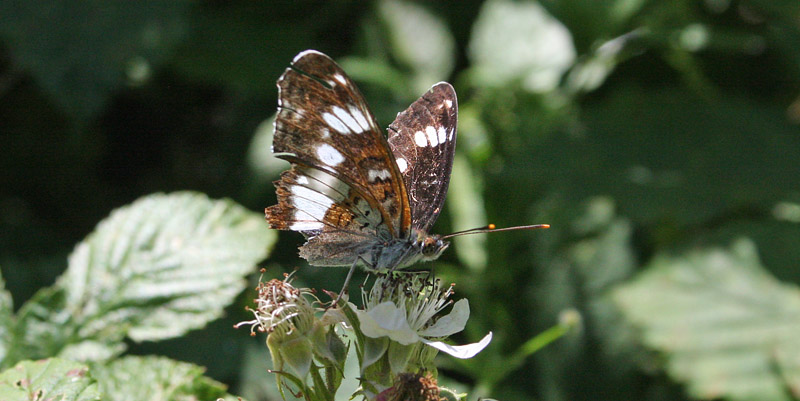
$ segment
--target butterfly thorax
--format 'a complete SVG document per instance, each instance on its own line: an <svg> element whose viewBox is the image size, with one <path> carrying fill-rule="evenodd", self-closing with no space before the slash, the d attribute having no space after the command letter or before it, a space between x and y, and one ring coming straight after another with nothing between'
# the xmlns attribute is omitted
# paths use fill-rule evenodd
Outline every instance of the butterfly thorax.
<svg viewBox="0 0 800 401"><path fill-rule="evenodd" d="M379 271L396 270L405 268L418 262L434 260L439 257L444 250L449 246L449 242L442 240L439 235L432 235L417 229L412 229L409 236L405 238L394 238L373 247L369 259L373 266L367 266Z"/></svg>

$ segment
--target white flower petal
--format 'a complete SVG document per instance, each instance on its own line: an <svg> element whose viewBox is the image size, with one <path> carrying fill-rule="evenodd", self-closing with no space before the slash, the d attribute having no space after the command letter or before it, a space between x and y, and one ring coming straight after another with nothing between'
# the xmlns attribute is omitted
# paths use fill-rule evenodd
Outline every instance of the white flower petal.
<svg viewBox="0 0 800 401"><path fill-rule="evenodd" d="M462 359L467 359L474 356L485 348L490 342L492 338L492 334L490 331L483 339L476 343L461 345L451 345L441 342L422 339L422 341L426 344L450 355Z"/></svg>
<svg viewBox="0 0 800 401"><path fill-rule="evenodd" d="M412 330L407 321L406 313L404 309L398 307L392 302L387 301L376 306L366 311L356 310L359 320L362 333L367 336L373 338L377 338L385 336L404 345L408 345L419 341L419 336Z"/></svg>
<svg viewBox="0 0 800 401"><path fill-rule="evenodd" d="M450 313L449 314L438 319L435 324L419 332L419 335L426 337L445 337L461 331L464 329L469 317L470 311L467 299L461 299L455 303Z"/></svg>

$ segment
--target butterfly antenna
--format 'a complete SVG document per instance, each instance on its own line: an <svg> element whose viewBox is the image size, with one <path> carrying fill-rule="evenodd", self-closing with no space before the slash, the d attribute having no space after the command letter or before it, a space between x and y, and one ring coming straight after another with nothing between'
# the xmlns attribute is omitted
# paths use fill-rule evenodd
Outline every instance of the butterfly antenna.
<svg viewBox="0 0 800 401"><path fill-rule="evenodd" d="M521 226L508 227L502 228L498 228L493 224L488 224L488 225L481 227L464 230L442 236L441 239L445 239L458 236L472 234L494 232L517 230L544 229L551 227L549 224L541 224Z"/></svg>

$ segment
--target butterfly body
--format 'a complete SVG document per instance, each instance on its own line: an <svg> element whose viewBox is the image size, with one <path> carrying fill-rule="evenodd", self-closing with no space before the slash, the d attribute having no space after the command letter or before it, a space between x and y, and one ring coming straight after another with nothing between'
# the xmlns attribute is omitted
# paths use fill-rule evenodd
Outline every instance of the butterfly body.
<svg viewBox="0 0 800 401"><path fill-rule="evenodd" d="M389 127L388 138L383 134L359 91L339 66L324 54L310 50L299 54L278 81L279 106L272 149L275 155L292 163L291 169L284 172L276 183L278 204L264 210L271 228L301 232L308 240L300 249L300 256L315 266L354 266L359 263L370 271L387 271L407 268L417 262L436 259L449 245L438 236L427 233L440 213L446 195L455 147L457 111L456 91L447 83L438 83L398 116Z"/></svg>
<svg viewBox="0 0 800 401"><path fill-rule="evenodd" d="M363 240L355 239L349 244L336 243L323 246L301 246L300 255L312 265L323 266L347 266L359 261L369 270L378 272L403 269L420 262L435 260L449 246L449 242L439 239L439 235L431 235L418 231L413 231L408 238L381 238L384 240ZM346 254L345 258L336 258L335 253Z"/></svg>

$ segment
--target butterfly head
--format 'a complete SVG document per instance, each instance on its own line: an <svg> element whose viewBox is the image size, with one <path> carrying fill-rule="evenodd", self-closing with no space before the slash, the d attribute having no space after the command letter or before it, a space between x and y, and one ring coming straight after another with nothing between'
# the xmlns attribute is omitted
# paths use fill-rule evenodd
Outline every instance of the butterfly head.
<svg viewBox="0 0 800 401"><path fill-rule="evenodd" d="M444 240L438 235L429 235L419 231L418 238L418 244L422 256L421 261L428 261L437 259L449 246L449 242Z"/></svg>

